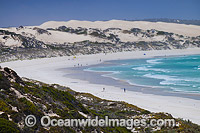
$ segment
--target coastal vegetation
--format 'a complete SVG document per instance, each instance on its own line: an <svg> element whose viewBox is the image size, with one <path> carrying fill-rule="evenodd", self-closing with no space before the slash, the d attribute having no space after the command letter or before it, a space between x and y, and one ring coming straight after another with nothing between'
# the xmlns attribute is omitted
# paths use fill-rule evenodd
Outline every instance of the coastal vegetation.
<svg viewBox="0 0 200 133"><path fill-rule="evenodd" d="M0 123L0 132L11 132L9 133L23 132L81 132L85 133L90 132L131 132L130 130L124 127L57 127L59 126L45 128L41 126L39 122L34 126L30 128L25 125L24 121L26 116L31 114L35 116L39 120L42 116L47 115L53 118L73 119L78 118L76 119L86 118L86 116L89 116L94 119L96 115L103 119L106 115L110 118L121 118L125 119L134 118L157 119L165 119L174 118L169 114L161 112L159 113L154 113L149 111L127 103L120 101L114 101L102 99L88 93L84 93L76 92L67 87L62 86L55 84L47 84L37 81L25 78L21 78L12 70L8 68L0 68ZM197 125L191 122L180 119L176 119L176 127L138 127L133 128L132 132L180 132L186 133L189 132L200 132L200 126Z"/></svg>

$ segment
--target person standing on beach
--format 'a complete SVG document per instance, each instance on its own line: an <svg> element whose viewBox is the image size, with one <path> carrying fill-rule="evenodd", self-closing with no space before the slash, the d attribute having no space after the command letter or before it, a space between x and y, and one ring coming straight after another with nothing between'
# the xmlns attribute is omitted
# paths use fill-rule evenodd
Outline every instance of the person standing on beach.
<svg viewBox="0 0 200 133"><path fill-rule="evenodd" d="M105 88L103 88L103 93L105 90Z"/></svg>
<svg viewBox="0 0 200 133"><path fill-rule="evenodd" d="M126 92L126 89L124 87L124 92Z"/></svg>

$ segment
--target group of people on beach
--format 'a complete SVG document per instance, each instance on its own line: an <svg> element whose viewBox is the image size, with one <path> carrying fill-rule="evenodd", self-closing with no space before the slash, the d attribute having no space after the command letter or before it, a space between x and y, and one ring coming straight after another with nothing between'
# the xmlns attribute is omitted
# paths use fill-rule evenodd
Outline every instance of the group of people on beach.
<svg viewBox="0 0 200 133"><path fill-rule="evenodd" d="M77 66L78 67L82 67L83 65L78 63ZM100 58L99 62L103 61L101 60ZM88 66L88 64L85 65ZM73 66L76 67L76 65ZM70 60L69 58L68 60ZM74 59L73 58L73 60L74 60Z"/></svg>

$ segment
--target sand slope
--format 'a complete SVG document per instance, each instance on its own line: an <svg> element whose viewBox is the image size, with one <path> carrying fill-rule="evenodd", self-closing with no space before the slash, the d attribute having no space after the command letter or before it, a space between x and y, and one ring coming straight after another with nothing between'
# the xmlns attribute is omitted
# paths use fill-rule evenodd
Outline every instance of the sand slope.
<svg viewBox="0 0 200 133"><path fill-rule="evenodd" d="M101 21L93 21L95 22L90 21L86 21L71 20L69 21L63 22L65 21L50 21L46 22L39 26L42 28L56 28L60 26L64 26L76 28L78 27L91 28L107 29L108 28L119 28L128 30L132 28L139 28L144 30L153 29L179 34L189 36L199 36L200 34L200 26L193 25L177 24L173 23L157 22L136 21L127 21L119 20Z"/></svg>

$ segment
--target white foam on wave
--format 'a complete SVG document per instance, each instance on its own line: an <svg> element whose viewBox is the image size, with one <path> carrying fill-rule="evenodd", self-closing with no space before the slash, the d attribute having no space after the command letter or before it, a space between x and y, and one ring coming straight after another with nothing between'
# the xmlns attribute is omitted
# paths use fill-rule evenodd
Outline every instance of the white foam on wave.
<svg viewBox="0 0 200 133"><path fill-rule="evenodd" d="M144 77L152 78L157 79L161 79L171 81L169 80L173 81L177 80L176 81L181 79L176 79L176 76L160 75L158 74L145 74Z"/></svg>
<svg viewBox="0 0 200 133"><path fill-rule="evenodd" d="M177 92L192 93L200 93L200 91L188 90L190 91L186 90L183 90L185 89L171 87L171 89Z"/></svg>
<svg viewBox="0 0 200 133"><path fill-rule="evenodd" d="M172 83L171 81L161 81L160 84L163 85L178 85L176 83Z"/></svg>
<svg viewBox="0 0 200 133"><path fill-rule="evenodd" d="M95 70L94 70L87 68L88 69L83 69L83 71L94 72L100 72Z"/></svg>
<svg viewBox="0 0 200 133"><path fill-rule="evenodd" d="M188 84L183 84L171 81L172 80L168 81L164 80L165 81L161 81L160 84L163 85L174 85L183 86L190 87L192 85Z"/></svg>
<svg viewBox="0 0 200 133"><path fill-rule="evenodd" d="M128 63L124 63L126 64L121 64L122 66L129 65Z"/></svg>
<svg viewBox="0 0 200 133"><path fill-rule="evenodd" d="M158 62L162 60L163 59L150 59L146 61L147 63L154 64L159 64L163 62Z"/></svg>
<svg viewBox="0 0 200 133"><path fill-rule="evenodd" d="M164 72L169 72L169 70L161 69L154 68L148 67L148 68L144 66L140 66L142 67L136 67L132 68L133 70L146 71L151 71Z"/></svg>
<svg viewBox="0 0 200 133"><path fill-rule="evenodd" d="M177 81L175 82L180 81L195 82L199 82L199 79L195 78L189 79L179 78L176 76L163 75L155 74L145 74L144 77L152 78L157 79L162 79L166 81Z"/></svg>
<svg viewBox="0 0 200 133"><path fill-rule="evenodd" d="M126 80L126 82L127 82L131 85L143 87L157 88L164 88L160 86L144 85L142 84L137 84L129 80Z"/></svg>
<svg viewBox="0 0 200 133"><path fill-rule="evenodd" d="M190 82L195 80L189 80L178 78L175 76L162 75L154 74L145 74L144 77L152 78L157 79L159 79L164 80L160 82L160 85L171 85L180 86L191 87L195 88L197 87L196 85L188 84L188 83L186 84L184 83L185 81Z"/></svg>
<svg viewBox="0 0 200 133"><path fill-rule="evenodd" d="M104 74L106 75L117 74L121 72L122 71L110 71L96 70L88 69L84 69L84 71L93 72L99 72L112 73L110 74Z"/></svg>
<svg viewBox="0 0 200 133"><path fill-rule="evenodd" d="M147 71L151 70L145 67L146 66L143 66L139 67L135 67L130 69L143 71Z"/></svg>
<svg viewBox="0 0 200 133"><path fill-rule="evenodd" d="M197 68L197 70L200 70L200 64ZM196 68L196 67L195 66L195 68Z"/></svg>

